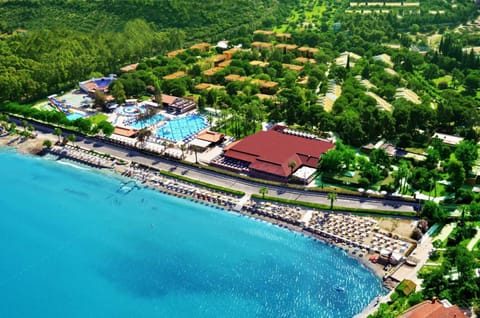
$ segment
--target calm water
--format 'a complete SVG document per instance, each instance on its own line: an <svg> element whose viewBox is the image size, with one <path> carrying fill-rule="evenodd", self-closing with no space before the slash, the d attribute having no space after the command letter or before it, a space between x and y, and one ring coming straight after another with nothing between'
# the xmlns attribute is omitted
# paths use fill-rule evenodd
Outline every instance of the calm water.
<svg viewBox="0 0 480 318"><path fill-rule="evenodd" d="M166 139L174 141L180 141L193 136L208 126L206 119L201 116L197 115L189 115L184 117L178 117L167 121L166 125L159 128L156 132L157 137Z"/></svg>
<svg viewBox="0 0 480 318"><path fill-rule="evenodd" d="M149 189L134 190L127 194L118 191L122 181L114 177L44 159L22 156L0 148L0 317L352 317L381 292L381 284L371 273L338 250L288 231L258 221L157 193Z"/></svg>

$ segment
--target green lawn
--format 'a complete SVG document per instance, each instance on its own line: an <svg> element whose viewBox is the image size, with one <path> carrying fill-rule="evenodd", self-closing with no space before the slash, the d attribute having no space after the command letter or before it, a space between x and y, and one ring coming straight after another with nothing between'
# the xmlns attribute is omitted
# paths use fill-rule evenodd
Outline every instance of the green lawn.
<svg viewBox="0 0 480 318"><path fill-rule="evenodd" d="M288 30L289 24L293 22L297 24L303 22L314 23L318 26L318 22L322 16L324 11L326 10L326 6L320 1L314 0L302 0L304 10L303 14L305 18L304 21L299 21L300 13L293 9L289 18L287 18L287 22L281 25L273 28L273 30L278 33L282 33Z"/></svg>
<svg viewBox="0 0 480 318"><path fill-rule="evenodd" d="M436 189L432 189L432 191L423 191L425 190L419 191L423 194L428 196L429 195L433 197L436 193L436 197L443 196L448 194L446 191L446 187L444 184L436 183L435 186Z"/></svg>
<svg viewBox="0 0 480 318"><path fill-rule="evenodd" d="M452 80L452 76L450 75L446 75L435 79L433 79L434 84L438 87L438 84L441 82L446 82L450 88Z"/></svg>
<svg viewBox="0 0 480 318"><path fill-rule="evenodd" d="M108 116L104 114L99 113L99 114L94 115L90 117L88 117L92 122L92 123L96 125L100 122L108 119Z"/></svg>

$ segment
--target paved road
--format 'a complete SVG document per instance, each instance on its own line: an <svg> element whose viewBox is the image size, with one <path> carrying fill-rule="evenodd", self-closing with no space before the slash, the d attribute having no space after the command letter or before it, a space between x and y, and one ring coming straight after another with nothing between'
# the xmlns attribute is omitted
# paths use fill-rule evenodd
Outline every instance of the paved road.
<svg viewBox="0 0 480 318"><path fill-rule="evenodd" d="M153 166L159 169L171 171L175 173L184 175L193 179L202 180L209 183L225 187L240 190L252 194L258 194L260 189L264 185L220 174L209 170L193 167L177 162L168 160L161 157L146 155L136 151L118 146L102 142L94 139L77 136L77 140L76 144L88 149L94 149L99 152L105 152L117 157L135 161L144 164ZM343 207L369 209L409 212L414 211L419 208L419 204L397 200L390 200L338 194L334 205L338 207ZM298 190L285 188L277 186L267 186L268 190L268 195L271 196L302 201L319 203L329 205L330 201L325 193ZM33 123L36 129L42 133L51 134L54 128ZM52 140L58 137L51 135ZM18 119L18 123L22 122Z"/></svg>
<svg viewBox="0 0 480 318"><path fill-rule="evenodd" d="M202 180L209 183L246 192L246 193L257 194L264 185L220 174L212 171L190 166L174 161L170 161L160 157L146 155L133 150L101 142L85 139L76 143L84 147L90 149L94 149L100 152L106 152L118 157L153 166L159 169L170 171L174 173L183 175L193 179ZM414 211L419 206L415 203L397 201L376 199L365 197L348 196L339 194L334 206L369 209L374 209L396 211ZM278 197L308 202L313 202L330 205L330 201L326 194L314 192L290 189L276 186L267 186L268 190L268 195Z"/></svg>

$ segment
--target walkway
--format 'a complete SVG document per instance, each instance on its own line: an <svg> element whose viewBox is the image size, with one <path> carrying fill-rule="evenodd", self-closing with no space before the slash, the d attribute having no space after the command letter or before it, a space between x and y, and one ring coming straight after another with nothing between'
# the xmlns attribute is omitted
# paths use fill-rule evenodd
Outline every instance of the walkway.
<svg viewBox="0 0 480 318"><path fill-rule="evenodd" d="M158 169L165 170L184 175L197 180L201 180L206 182L212 184L242 191L246 193L259 193L259 189L265 185L254 182L225 175L208 170L191 166L157 156L145 155L133 149L124 148L120 146L108 144L95 139L78 136L76 144L84 148L112 155L126 160L133 161L152 166ZM418 203L407 202L400 200L391 200L372 198L360 196L338 194L335 206L339 207L394 211L401 212L415 212L418 207ZM291 189L279 186L268 186L269 196L293 200L318 203L329 206L331 201L327 198L327 193ZM57 140L57 137L52 134L53 130L52 127L34 124L35 128L51 140Z"/></svg>
<svg viewBox="0 0 480 318"><path fill-rule="evenodd" d="M470 252L472 250L480 238L480 228L478 225L476 228L477 231L476 234L470 241L467 246L467 248Z"/></svg>
<svg viewBox="0 0 480 318"><path fill-rule="evenodd" d="M246 193L238 202L236 206L233 209L236 211L241 211L243 206L250 200L251 196L251 194L250 193Z"/></svg>
<svg viewBox="0 0 480 318"><path fill-rule="evenodd" d="M438 240L443 241L448 238L448 237L453 230L456 226L456 223L452 223L454 222L447 224L443 227L441 231L438 235L434 237L434 240Z"/></svg>

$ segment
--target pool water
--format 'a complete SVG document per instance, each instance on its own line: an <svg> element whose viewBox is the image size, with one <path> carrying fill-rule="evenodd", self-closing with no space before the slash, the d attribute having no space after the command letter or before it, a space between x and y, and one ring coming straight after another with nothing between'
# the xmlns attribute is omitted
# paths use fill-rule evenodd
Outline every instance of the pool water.
<svg viewBox="0 0 480 318"><path fill-rule="evenodd" d="M137 114L143 113L145 112L145 108L141 106L122 106L124 107L117 108L116 112L121 115L128 116L139 115Z"/></svg>
<svg viewBox="0 0 480 318"><path fill-rule="evenodd" d="M201 131L208 127L208 123L204 117L197 115L191 115L184 117L177 118L167 121L166 125L158 129L156 133L157 137L174 141L181 141L194 136Z"/></svg>
<svg viewBox="0 0 480 318"><path fill-rule="evenodd" d="M129 126L135 129L140 129L151 126L157 123L165 118L164 116L157 114L152 117L147 119L135 122L131 124L129 124Z"/></svg>
<svg viewBox="0 0 480 318"><path fill-rule="evenodd" d="M68 120L73 121L80 118L84 118L84 116L78 113L71 113L66 116Z"/></svg>

